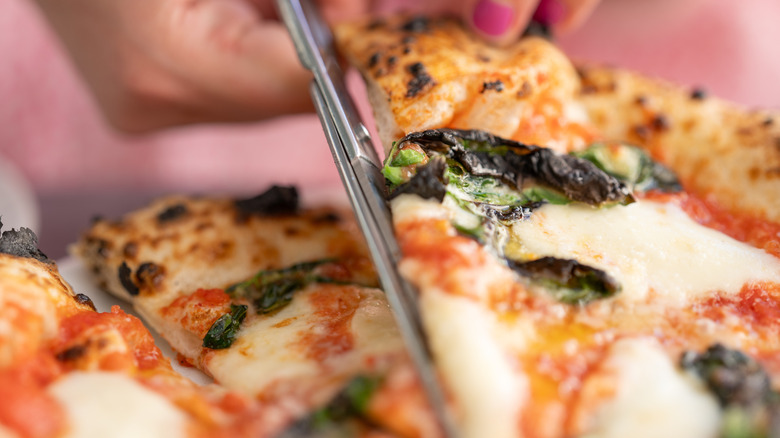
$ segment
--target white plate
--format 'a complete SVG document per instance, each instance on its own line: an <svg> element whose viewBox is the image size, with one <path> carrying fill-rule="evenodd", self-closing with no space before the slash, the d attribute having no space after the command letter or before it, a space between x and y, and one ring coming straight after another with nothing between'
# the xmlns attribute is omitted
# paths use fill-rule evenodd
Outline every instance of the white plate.
<svg viewBox="0 0 780 438"><path fill-rule="evenodd" d="M81 293L90 297L99 312L109 312L113 305L117 305L127 313L139 317L129 303L112 296L96 287L89 273L77 258L67 257L57 262L61 275L73 288L76 293ZM198 384L206 384L214 382L211 378L194 368L181 366L176 358L176 354L167 342L157 333L147 325L147 327L154 337L155 343L166 357L170 359L173 368L181 374Z"/></svg>

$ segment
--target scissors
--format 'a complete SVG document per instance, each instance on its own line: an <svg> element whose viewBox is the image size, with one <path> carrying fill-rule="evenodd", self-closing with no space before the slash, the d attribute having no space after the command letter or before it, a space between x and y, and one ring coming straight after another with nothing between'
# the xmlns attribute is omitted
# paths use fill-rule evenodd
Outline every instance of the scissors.
<svg viewBox="0 0 780 438"><path fill-rule="evenodd" d="M390 211L385 196L385 179L381 172L382 165L369 134L348 92L343 72L337 59L330 29L310 0L277 0L282 19L290 33L302 65L313 73L314 78L310 86L310 92L337 167L358 222L365 237L382 286L393 312L404 342L415 366L433 412L445 437L457 437L456 430L445 400L444 392L436 375L430 351L427 344L417 305L417 293L398 273L396 267L401 254L393 233Z"/></svg>

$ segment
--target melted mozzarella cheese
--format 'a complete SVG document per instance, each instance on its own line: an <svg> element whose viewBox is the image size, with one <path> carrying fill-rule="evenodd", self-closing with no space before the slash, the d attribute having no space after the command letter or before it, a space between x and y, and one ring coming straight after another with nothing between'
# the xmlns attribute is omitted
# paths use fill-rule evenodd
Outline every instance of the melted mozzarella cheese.
<svg viewBox="0 0 780 438"><path fill-rule="evenodd" d="M615 392L614 397L596 407L584 406L586 410L592 409L593 415L588 437L615 438L631 437L636 438L673 437L716 437L720 422L720 410L716 399L704 389L702 384L677 369L658 343L653 338L623 339L612 346L601 370L590 380L586 382L583 390L587 393L589 385L601 386L598 378L602 376L613 382ZM589 402L586 398L583 403Z"/></svg>
<svg viewBox="0 0 780 438"><path fill-rule="evenodd" d="M122 374L105 372L74 372L67 375L49 387L49 392L60 402L67 412L70 426L68 436L82 438L100 438L111 437L120 438L153 437L170 438L185 436L186 416L182 411L162 396L143 386L131 378Z"/></svg>
<svg viewBox="0 0 780 438"><path fill-rule="evenodd" d="M282 382L292 382L302 387L310 387L324 390L316 396L315 404L321 402L342 385L345 379L357 373L369 363L368 357L401 351L403 346L386 299L380 290L366 288L361 290L361 300L351 319L349 330L353 342L352 349L326 358L324 364L309 356L306 341L302 341L307 333L321 333L329 328L318 323L315 315L315 310L308 298L313 289L304 290L297 293L291 303L276 313L268 316L254 319L251 324L243 324L236 342L228 349L218 350L206 365L209 371L221 385L253 395L260 394L272 384Z"/></svg>
<svg viewBox="0 0 780 438"><path fill-rule="evenodd" d="M493 316L466 298L459 297L436 290L429 290L421 296L421 306L425 310L424 319L429 339L440 370L448 383L448 387L459 404L459 415L462 437L467 438L487 437L496 438L518 437L518 416L527 391L526 381L514 371L505 353L495 340L496 323Z"/></svg>
<svg viewBox="0 0 780 438"><path fill-rule="evenodd" d="M618 299L637 301L645 299L650 291L682 303L687 299L714 291L737 293L747 281L767 281L780 282L780 261L767 253L698 224L691 219L677 206L647 201L641 201L630 205L599 209L580 205L546 205L534 212L530 220L516 223L512 228L512 241L507 249L509 255L535 258L545 256L575 259L582 263L602 269L614 277L623 287Z"/></svg>

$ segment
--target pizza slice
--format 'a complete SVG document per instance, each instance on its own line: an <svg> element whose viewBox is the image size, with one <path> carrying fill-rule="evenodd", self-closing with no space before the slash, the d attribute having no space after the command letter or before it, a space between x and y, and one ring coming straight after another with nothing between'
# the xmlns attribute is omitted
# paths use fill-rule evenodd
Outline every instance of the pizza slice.
<svg viewBox="0 0 780 438"><path fill-rule="evenodd" d="M779 433L780 337L780 186L777 114L746 110L703 94L614 69L575 66L549 42L532 36L505 50L488 47L450 19L393 17L343 25L334 31L343 53L363 74L387 157L383 172L387 178L395 229L403 254L400 272L419 289L421 312L435 359L464 437L661 436L773 436Z"/></svg>
<svg viewBox="0 0 780 438"><path fill-rule="evenodd" d="M114 221L97 220L73 249L92 271L103 289L132 303L148 324L161 334L178 353L180 361L204 371L220 385L280 409L287 417L288 436L304 436L332 426L339 431L345 419L352 429L374 433L396 433L405 436L439 436L384 296L380 291L359 230L347 210L330 207L299 208L297 191L291 187L274 187L257 197L243 200L206 198L168 197Z"/></svg>
<svg viewBox="0 0 780 438"><path fill-rule="evenodd" d="M154 344L152 336L138 319L115 307L109 313L97 313L87 295L75 293L60 275L55 264L37 249L37 237L28 229L3 231L0 237L0 435L6 437L193 437L214 436L249 437L272 436L281 430L288 419L282 410L235 392L228 391L215 385L198 386L174 372L169 362Z"/></svg>

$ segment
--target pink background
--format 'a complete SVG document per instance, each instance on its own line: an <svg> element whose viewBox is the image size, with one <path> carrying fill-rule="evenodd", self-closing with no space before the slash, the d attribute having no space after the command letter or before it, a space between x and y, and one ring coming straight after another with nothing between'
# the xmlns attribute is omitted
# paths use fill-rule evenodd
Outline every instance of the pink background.
<svg viewBox="0 0 780 438"><path fill-rule="evenodd" d="M0 0L0 157L16 164L43 200L76 199L80 194L101 193L107 200L111 193L162 193L178 191L206 193L253 193L271 182L295 182L308 186L339 184L316 115L304 115L245 125L188 127L132 139L113 132L103 122L94 105L53 37L30 0ZM710 93L752 106L780 108L780 2L775 0L605 0L584 27L560 41L571 57L611 63L682 83L705 87Z"/></svg>

